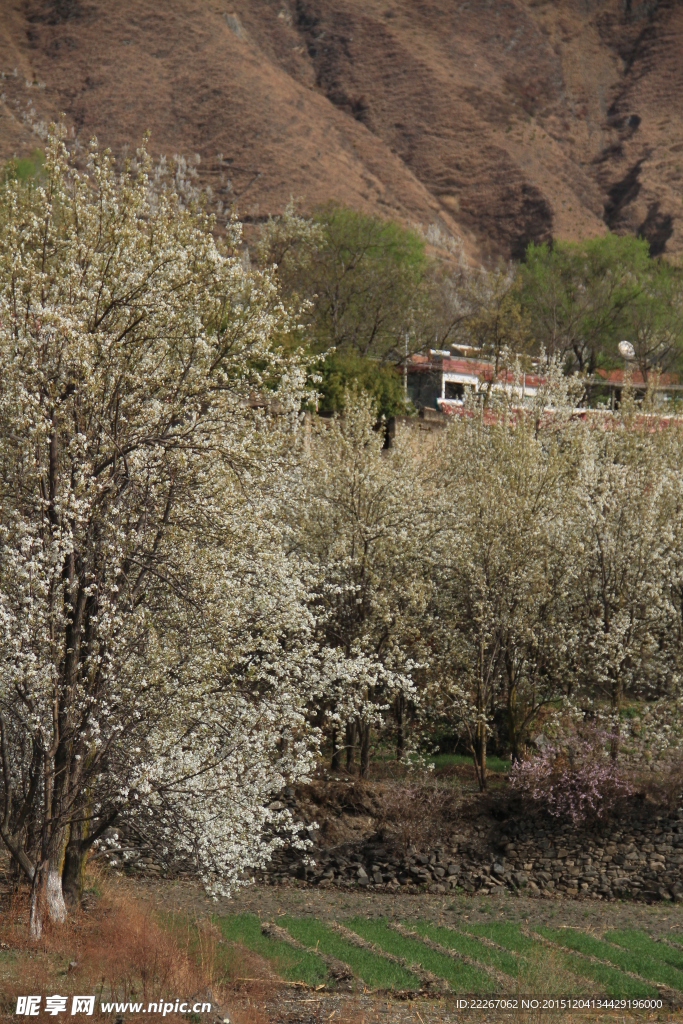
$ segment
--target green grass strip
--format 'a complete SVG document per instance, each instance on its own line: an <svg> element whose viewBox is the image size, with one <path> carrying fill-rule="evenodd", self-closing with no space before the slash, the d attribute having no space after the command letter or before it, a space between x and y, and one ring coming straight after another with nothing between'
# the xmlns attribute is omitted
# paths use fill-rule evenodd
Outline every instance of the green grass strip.
<svg viewBox="0 0 683 1024"><path fill-rule="evenodd" d="M436 769L440 769L455 766L462 766L473 767L473 759L471 755L453 754L437 754L427 760L432 762ZM487 756L486 763L487 769L495 773L508 773L510 770L510 761L502 759L496 756Z"/></svg>
<svg viewBox="0 0 683 1024"><path fill-rule="evenodd" d="M521 934L518 924L511 922L492 922L478 925L465 924L461 926L463 932L473 935L479 935L517 953L534 952L537 948L537 944L531 939Z"/></svg>
<svg viewBox="0 0 683 1024"><path fill-rule="evenodd" d="M417 965L448 982L454 993L491 993L496 991L496 983L490 976L466 964L455 961L446 954L430 949L418 940L409 939L390 929L384 921L357 918L343 923L367 941L375 943L382 949L391 954L402 957L409 963Z"/></svg>
<svg viewBox="0 0 683 1024"><path fill-rule="evenodd" d="M655 941L643 932L632 930L615 930L607 933L603 936L604 940L623 947L637 954L642 954L663 962L683 971L683 951L668 946L664 943Z"/></svg>
<svg viewBox="0 0 683 1024"><path fill-rule="evenodd" d="M520 972L520 963L518 959L505 951L493 949L483 945L475 939L462 932L443 926L436 926L424 921L417 921L410 926L421 935L426 936L445 948L454 950L466 955L513 977L517 977Z"/></svg>
<svg viewBox="0 0 683 1024"><path fill-rule="evenodd" d="M323 923L313 918L298 918L282 917L277 920L278 925L285 928L297 940L311 949L318 949L323 953L332 956L348 965L356 976L372 989L417 990L422 986L419 977L397 964L392 963L374 952L354 946Z"/></svg>
<svg viewBox="0 0 683 1024"><path fill-rule="evenodd" d="M218 918L217 923L225 940L245 947L266 959L278 975L287 981L300 981L313 987L327 982L328 972L325 963L313 953L296 950L285 942L274 940L261 934L259 918L249 913Z"/></svg>
<svg viewBox="0 0 683 1024"><path fill-rule="evenodd" d="M558 966L562 970L580 978L589 978L600 985L600 992L613 998L637 998L657 995L657 990L625 975L618 969L595 963L562 952L562 947L558 947ZM540 959L543 955L539 946L532 938L522 935L517 924L506 922L494 922L489 924L464 926L464 930L475 935L480 935L518 953L526 954L530 960ZM557 983L559 991L551 991L549 987L544 994L551 995L561 995L565 990L564 983L561 979ZM571 995L586 990L577 988L569 977L567 981L571 986Z"/></svg>
<svg viewBox="0 0 683 1024"><path fill-rule="evenodd" d="M645 950L638 952L623 948L616 948L608 942L596 938L578 930L570 929L557 930L538 927L538 933L562 946L606 960L623 970L629 971L649 980L663 983L679 991L683 991L683 973L661 959L658 948L653 956Z"/></svg>

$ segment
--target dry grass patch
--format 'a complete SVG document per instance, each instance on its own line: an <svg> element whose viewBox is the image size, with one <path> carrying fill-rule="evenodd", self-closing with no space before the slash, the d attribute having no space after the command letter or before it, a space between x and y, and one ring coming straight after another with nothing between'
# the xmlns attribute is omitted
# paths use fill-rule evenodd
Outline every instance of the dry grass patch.
<svg viewBox="0 0 683 1024"><path fill-rule="evenodd" d="M93 874L83 908L71 915L65 926L47 925L39 942L28 941L28 893L16 895L4 904L0 918L0 1015L14 1015L18 996L32 994L68 996L79 995L96 995L96 1015L100 1014L100 1002L141 1002L146 1006L161 999L211 1003L213 1011L198 1018L207 1024L228 1016L233 1024L260 1024L264 1020L252 1000L240 998L241 979L251 977L264 978L262 964L254 965L247 950L227 957L220 930L209 921L191 921L177 917L159 917L132 893L129 883ZM180 1013L170 1018L183 1019Z"/></svg>

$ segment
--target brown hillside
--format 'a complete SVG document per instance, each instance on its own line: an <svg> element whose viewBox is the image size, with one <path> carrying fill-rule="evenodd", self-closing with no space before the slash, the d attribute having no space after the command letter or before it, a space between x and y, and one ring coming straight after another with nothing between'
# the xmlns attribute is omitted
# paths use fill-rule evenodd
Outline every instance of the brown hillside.
<svg viewBox="0 0 683 1024"><path fill-rule="evenodd" d="M225 205L236 203L241 217L255 221L280 210L292 195L309 209L328 198L410 223L436 224L463 237L469 251L520 256L529 239L572 238L613 230L641 232L656 252L683 253L683 4L678 0L119 0L1 0L0 41L0 158L28 152L37 143L28 125L64 111L76 142L85 145L93 133L119 155L131 150L149 127L154 152L199 157L198 175Z"/></svg>

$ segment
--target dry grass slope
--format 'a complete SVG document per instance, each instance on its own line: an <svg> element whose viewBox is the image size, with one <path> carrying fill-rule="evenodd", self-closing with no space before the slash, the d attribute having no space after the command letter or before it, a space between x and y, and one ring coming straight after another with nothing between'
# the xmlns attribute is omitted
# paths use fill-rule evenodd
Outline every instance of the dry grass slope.
<svg viewBox="0 0 683 1024"><path fill-rule="evenodd" d="M434 223L462 235L470 252L520 255L529 240L596 235L608 227L645 234L656 252L682 253L681 211L683 172L683 108L678 100L683 88L683 6L675 0L473 0L197 0L120 0L6 0L0 25L0 157L31 151L35 141L24 121L48 118L63 110L76 139L85 146L91 134L124 155L149 127L156 152L199 157L198 176L224 204L236 203L241 216L254 221L281 209L293 194L309 208L329 198L406 222Z"/></svg>
<svg viewBox="0 0 683 1024"><path fill-rule="evenodd" d="M261 1015L243 1008L233 1012L232 977L254 972L253 956L246 951L226 964L217 949L222 940L219 930L208 922L156 915L126 885L118 885L115 879L90 872L84 908L75 912L63 926L46 927L38 943L28 942L28 899L25 891L3 902L0 908L0 1018L13 1016L18 996L30 993L71 995L96 994L97 1017L100 1001L137 1002L146 1005L172 997L212 1003L212 1013L203 1017L205 1024L224 1019L229 1013L235 1024L261 1024ZM268 974L259 960L256 971L268 987Z"/></svg>

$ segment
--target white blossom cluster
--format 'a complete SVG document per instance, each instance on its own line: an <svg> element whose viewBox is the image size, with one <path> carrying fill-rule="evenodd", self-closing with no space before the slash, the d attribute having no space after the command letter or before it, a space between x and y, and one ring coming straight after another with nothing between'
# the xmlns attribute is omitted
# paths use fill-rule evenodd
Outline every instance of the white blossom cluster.
<svg viewBox="0 0 683 1024"><path fill-rule="evenodd" d="M347 395L345 416L316 422L299 440L299 455L282 490L281 520L286 526L286 544L306 572L308 605L321 658L321 685L315 701L316 714L331 734L335 752L360 746L362 774L368 769L370 727L381 727L391 709L401 717L407 704L416 705L416 617L424 608L424 587L419 570L420 549L415 546L416 527L423 513L416 456L409 444L386 451L384 429L377 429L377 414L371 399L355 391Z"/></svg>
<svg viewBox="0 0 683 1024"><path fill-rule="evenodd" d="M78 172L54 128L48 140L43 181L32 186L8 180L0 197L0 466L0 717L3 771L0 786L0 836L37 891L47 885L52 916L65 915L57 875L79 869L88 850L114 821L127 817L141 834L151 828L159 855L174 847L192 856L210 891L223 893L283 840L287 816L268 807L285 782L307 776L315 737L304 717L320 673L308 643L313 626L294 561L286 559L265 484L282 474L297 427L305 374L294 356L282 357L275 343L290 327L270 276L246 268L239 252L239 224L229 223L224 244L215 240L212 222L190 189L178 197L173 169L153 167L144 149L120 175L93 143L86 171ZM35 897L34 931L40 928Z"/></svg>
<svg viewBox="0 0 683 1024"><path fill-rule="evenodd" d="M683 548L682 432L679 422L655 414L648 399L641 409L627 390L618 415L576 413L576 383L562 376L557 365L551 365L548 382L529 409L514 409L505 395L468 410L435 448L431 468L434 532L428 555L433 583L429 707L433 720L449 721L472 748L484 788L487 737L503 735L514 760L523 756L530 739L542 726L553 737L586 725L607 735L614 759L644 743L660 752L681 743L680 715L681 555ZM623 715L635 712L646 725L637 745Z"/></svg>

